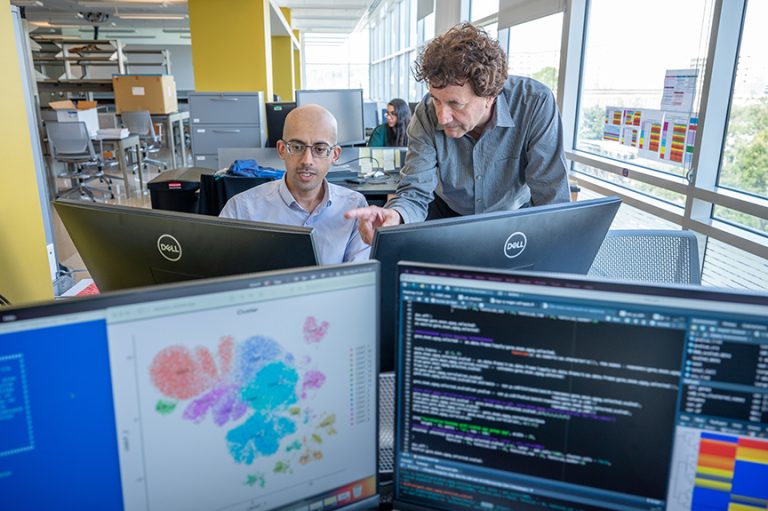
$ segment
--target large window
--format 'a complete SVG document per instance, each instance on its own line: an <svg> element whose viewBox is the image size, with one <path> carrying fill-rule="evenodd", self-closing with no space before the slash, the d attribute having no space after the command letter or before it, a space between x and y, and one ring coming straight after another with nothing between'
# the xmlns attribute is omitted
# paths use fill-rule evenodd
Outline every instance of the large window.
<svg viewBox="0 0 768 511"><path fill-rule="evenodd" d="M470 21L475 22L497 13L499 9L499 0L471 0L470 7Z"/></svg>
<svg viewBox="0 0 768 511"><path fill-rule="evenodd" d="M407 101L415 101L419 96L420 90L412 77L411 66L416 57L417 37L417 25L421 35L429 28L423 19L416 25L416 0L401 0L388 3L382 2L377 10L372 14L369 22L371 31L370 70L372 84L370 97L383 105L394 98L401 98ZM434 15L432 15L432 27L434 27Z"/></svg>
<svg viewBox="0 0 768 511"><path fill-rule="evenodd" d="M768 0L554 0L461 0L461 16L483 26L507 49L510 74L532 77L550 86L558 99L565 133L566 155L571 165L571 178L581 185L583 194L619 195L624 201L623 211L633 207L632 223L620 223L614 228L685 228L700 235L703 279L708 285L768 288L768 31L763 26L768 17ZM456 3L435 1L433 13L416 22L414 10L407 16L398 8L399 20L411 19L414 38L399 36L399 46L385 50L383 41L372 49L372 76L380 77L377 100L387 101L405 87L410 102L421 98L425 86L415 83L410 72L404 77L420 48L435 35L435 26L445 27L457 13ZM401 2L381 2L376 14L385 17ZM400 0L414 7L417 0Z"/></svg>
<svg viewBox="0 0 768 511"><path fill-rule="evenodd" d="M304 39L305 83L303 89L334 89L363 88L365 98L369 96L369 77L368 54L369 35L367 29L349 35L339 34L305 34Z"/></svg>
<svg viewBox="0 0 768 511"><path fill-rule="evenodd" d="M719 181L720 186L763 198L768 198L768 33L764 26L768 16L768 2L761 0L751 0L747 5L744 27L742 32L730 113ZM715 210L715 216L726 221L739 224L762 233L768 233L768 220L718 206Z"/></svg>
<svg viewBox="0 0 768 511"><path fill-rule="evenodd" d="M590 4L586 33L576 148L587 152L677 176L685 176L691 167L698 117L700 93L712 16L712 0L647 0L643 2L617 2L613 0L592 0Z"/></svg>

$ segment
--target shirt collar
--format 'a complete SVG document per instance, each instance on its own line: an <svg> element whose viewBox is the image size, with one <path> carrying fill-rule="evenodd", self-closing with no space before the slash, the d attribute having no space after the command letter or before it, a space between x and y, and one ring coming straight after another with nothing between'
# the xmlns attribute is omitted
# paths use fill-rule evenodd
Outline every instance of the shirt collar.
<svg viewBox="0 0 768 511"><path fill-rule="evenodd" d="M500 127L514 127L515 124L511 114L511 109L503 90L497 97L496 100L494 118L495 116L495 126Z"/></svg>
<svg viewBox="0 0 768 511"><path fill-rule="evenodd" d="M278 190L279 195L285 204L290 207L297 207L303 209L299 203L297 202L285 183L285 176L279 181ZM323 181L323 198L317 209L317 212L325 208L330 207L333 201L332 192L331 188L329 187L326 178Z"/></svg>

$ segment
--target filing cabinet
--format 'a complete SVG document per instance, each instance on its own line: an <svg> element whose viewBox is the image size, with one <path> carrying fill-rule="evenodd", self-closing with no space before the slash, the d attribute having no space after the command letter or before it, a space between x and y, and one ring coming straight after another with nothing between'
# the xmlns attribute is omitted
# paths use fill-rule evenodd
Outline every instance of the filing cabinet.
<svg viewBox="0 0 768 511"><path fill-rule="evenodd" d="M266 147L266 118L263 92L240 93L224 92L220 93L207 92L189 94L191 140L194 166L214 169L218 170L218 148L255 148Z"/></svg>

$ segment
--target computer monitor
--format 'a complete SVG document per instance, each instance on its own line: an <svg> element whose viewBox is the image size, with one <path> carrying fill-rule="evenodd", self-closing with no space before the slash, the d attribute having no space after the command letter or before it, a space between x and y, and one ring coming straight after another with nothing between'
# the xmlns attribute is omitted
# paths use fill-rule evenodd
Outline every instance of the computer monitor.
<svg viewBox="0 0 768 511"><path fill-rule="evenodd" d="M278 103L266 103L266 112L267 132L268 138L266 147L276 147L276 142L282 138L285 119L289 112L296 108L296 102L280 102Z"/></svg>
<svg viewBox="0 0 768 511"><path fill-rule="evenodd" d="M92 278L101 291L108 291L201 278L314 265L317 261L311 228L224 219L203 215L91 203L71 200L56 200L54 206Z"/></svg>
<svg viewBox="0 0 768 511"><path fill-rule="evenodd" d="M379 125L380 123L378 115L378 107L376 102L372 101L366 101L363 103L364 123L364 127L367 131L371 131Z"/></svg>
<svg viewBox="0 0 768 511"><path fill-rule="evenodd" d="M724 291L695 287L668 287L589 280L584 277L531 274L404 263L400 271L401 356L398 363L398 412L396 428L395 509L413 510L520 509L531 510L668 510L765 509L768 499L768 295Z"/></svg>
<svg viewBox="0 0 768 511"><path fill-rule="evenodd" d="M211 279L0 311L0 492L3 509L197 509L366 509L376 504L377 464L376 440L377 268L372 262Z"/></svg>
<svg viewBox="0 0 768 511"><path fill-rule="evenodd" d="M393 370L397 331L396 318L397 262L402 260L499 268L587 274L621 202L616 196L598 199L453 218L381 228L376 231L372 245L371 257L382 263L381 370Z"/></svg>
<svg viewBox="0 0 768 511"><path fill-rule="evenodd" d="M317 104L325 108L333 114L337 121L338 127L337 144L344 146L348 146L365 143L363 104L363 89L330 89L326 90L296 90L296 101L298 106L310 104Z"/></svg>

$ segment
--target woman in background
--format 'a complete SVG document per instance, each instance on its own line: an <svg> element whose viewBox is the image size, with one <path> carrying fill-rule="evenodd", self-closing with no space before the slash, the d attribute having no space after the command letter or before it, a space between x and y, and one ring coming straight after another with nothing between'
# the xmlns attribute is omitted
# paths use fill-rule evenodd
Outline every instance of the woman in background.
<svg viewBox="0 0 768 511"><path fill-rule="evenodd" d="M399 98L395 98L387 104L386 122L376 127L369 138L368 146L373 147L406 147L408 144L408 139L406 131L411 118L411 114L409 106L405 101Z"/></svg>

